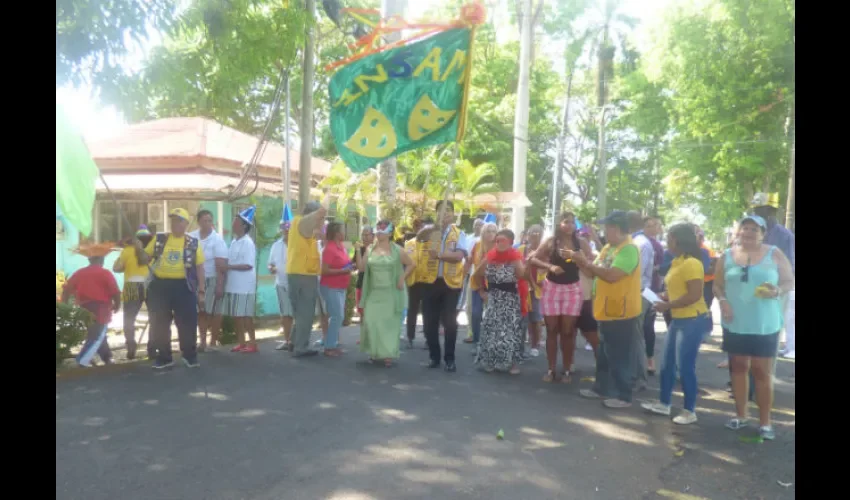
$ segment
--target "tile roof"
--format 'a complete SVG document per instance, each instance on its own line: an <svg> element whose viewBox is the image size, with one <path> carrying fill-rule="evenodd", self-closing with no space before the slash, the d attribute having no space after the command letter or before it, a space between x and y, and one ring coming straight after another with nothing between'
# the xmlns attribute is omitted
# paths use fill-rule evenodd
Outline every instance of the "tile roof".
<svg viewBox="0 0 850 500"><path fill-rule="evenodd" d="M113 137L86 142L95 162L106 160L145 160L147 164L165 160L209 159L234 164L237 168L252 158L259 139L203 117L185 118L168 118L129 125ZM282 144L270 141L259 163L263 167L280 170L287 152ZM326 177L332 163L314 156L311 167L312 176ZM298 172L300 152L290 147L290 163L293 174Z"/></svg>

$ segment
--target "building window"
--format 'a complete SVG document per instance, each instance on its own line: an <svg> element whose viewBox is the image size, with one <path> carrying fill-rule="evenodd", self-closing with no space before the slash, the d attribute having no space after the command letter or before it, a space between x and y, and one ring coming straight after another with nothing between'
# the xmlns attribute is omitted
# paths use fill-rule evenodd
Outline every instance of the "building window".
<svg viewBox="0 0 850 500"><path fill-rule="evenodd" d="M145 224L153 234L164 229L162 221L148 221L148 207L163 203L158 201L152 203L129 201L123 201L119 202L126 219L113 201L96 201L98 217L96 221L97 227L97 242L118 242L132 240L140 224Z"/></svg>

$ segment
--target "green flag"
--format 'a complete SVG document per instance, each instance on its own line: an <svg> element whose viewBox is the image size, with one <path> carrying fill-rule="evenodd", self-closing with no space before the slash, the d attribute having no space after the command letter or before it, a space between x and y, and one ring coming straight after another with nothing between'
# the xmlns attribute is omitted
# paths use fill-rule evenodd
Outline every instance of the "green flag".
<svg viewBox="0 0 850 500"><path fill-rule="evenodd" d="M341 68L332 76L329 87L331 109L330 125L335 144L342 159L353 172L363 172L383 160L403 152L460 139L463 129L471 33L469 28L453 28L433 35L425 39L364 57Z"/></svg>
<svg viewBox="0 0 850 500"><path fill-rule="evenodd" d="M56 201L66 219L86 237L91 233L93 224L92 215L95 199L95 185L99 172L97 167L80 136L75 133L61 106L57 102L56 109Z"/></svg>

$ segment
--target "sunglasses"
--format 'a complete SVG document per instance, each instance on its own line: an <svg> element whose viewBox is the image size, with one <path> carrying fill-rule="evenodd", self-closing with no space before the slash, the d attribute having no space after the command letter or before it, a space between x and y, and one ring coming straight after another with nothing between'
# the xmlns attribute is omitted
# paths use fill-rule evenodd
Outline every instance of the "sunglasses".
<svg viewBox="0 0 850 500"><path fill-rule="evenodd" d="M750 257L748 257L748 261L746 265L742 267L741 282L744 283L748 283L749 279L749 271L751 263Z"/></svg>

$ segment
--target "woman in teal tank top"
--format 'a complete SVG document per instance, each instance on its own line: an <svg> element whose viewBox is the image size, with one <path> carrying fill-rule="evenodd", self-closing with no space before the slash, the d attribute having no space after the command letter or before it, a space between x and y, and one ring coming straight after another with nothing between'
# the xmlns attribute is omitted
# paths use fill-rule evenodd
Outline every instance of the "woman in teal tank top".
<svg viewBox="0 0 850 500"><path fill-rule="evenodd" d="M779 333L782 327L783 315L780 297L794 288L794 279L790 263L787 258L778 248L763 244L766 223L760 216L748 216L740 221L737 235L740 244L727 250L722 258L718 260L714 289L721 306L723 333L723 350L728 353L733 394L738 415L725 425L735 431L747 425L748 386L749 382L748 373L752 370L760 419L760 434L765 439L774 439L774 432L770 419L773 396L773 365L778 349Z"/></svg>

